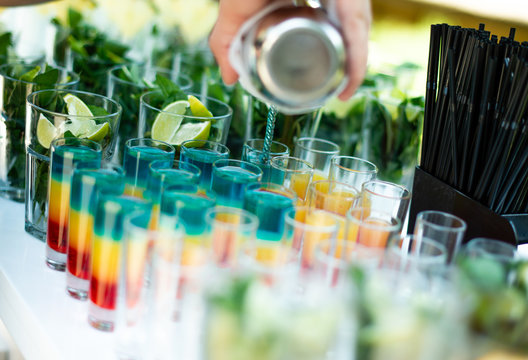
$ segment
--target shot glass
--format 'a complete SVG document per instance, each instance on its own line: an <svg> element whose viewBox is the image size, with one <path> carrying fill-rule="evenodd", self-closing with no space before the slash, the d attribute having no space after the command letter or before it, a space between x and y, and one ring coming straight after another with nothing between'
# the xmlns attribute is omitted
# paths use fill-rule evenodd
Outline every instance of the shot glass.
<svg viewBox="0 0 528 360"><path fill-rule="evenodd" d="M94 233L92 245L91 262L90 287L88 294L88 321L91 326L101 331L113 331L116 319L116 308L120 274L122 266L122 246L124 234L124 223L126 215L140 210L145 211L150 210L150 204L144 200L123 195L119 196L106 194L101 194L98 198L94 221ZM139 257L145 253L139 253Z"/></svg>
<svg viewBox="0 0 528 360"><path fill-rule="evenodd" d="M429 210L418 213L414 229L414 233L416 240L424 237L438 241L446 247L447 251L447 262L450 264L459 251L467 226L465 221L454 215L445 212L433 210Z"/></svg>
<svg viewBox="0 0 528 360"><path fill-rule="evenodd" d="M167 108L163 94L159 91L151 91L142 95L140 99L140 105L138 133L140 137L149 137L158 140L164 141L176 146L180 146L184 141L197 139L204 140L208 140L225 144L227 137L232 115L232 110L230 106L218 100L211 97L203 97L198 94L189 93L188 95L199 99L205 107L212 115L208 114L198 114L194 115L178 114ZM159 120L167 123L171 120L177 123L180 123L179 127L165 131L158 131L158 128L163 129L168 129L165 127L161 128L153 125Z"/></svg>
<svg viewBox="0 0 528 360"><path fill-rule="evenodd" d="M301 267L306 270L312 269L314 265L315 248L320 243L326 241L335 241L338 233L339 223L337 216L325 210L313 209L309 207L297 207L286 212L284 221L289 244L294 249L298 250L300 254Z"/></svg>
<svg viewBox="0 0 528 360"><path fill-rule="evenodd" d="M404 273L419 272L427 276L441 275L444 271L447 265L447 250L444 245L434 240L427 238L416 239L413 235L402 235L404 236L394 238L390 240L385 252L384 261L384 267L389 268Z"/></svg>
<svg viewBox="0 0 528 360"><path fill-rule="evenodd" d="M388 211L392 213L394 217L398 218L403 224L405 222L411 198L411 194L409 190L403 186L389 182L378 180L373 180L363 183L361 190L361 206L381 211Z"/></svg>
<svg viewBox="0 0 528 360"><path fill-rule="evenodd" d="M315 181L310 184L307 197L307 204L312 207L329 211L341 216L345 216L348 211L359 203L359 198L360 194L357 189L347 184L335 181L327 180L321 180L319 181Z"/></svg>
<svg viewBox="0 0 528 360"><path fill-rule="evenodd" d="M140 96L154 88L154 82L157 76L162 76L173 81L179 86L182 91L190 90L192 86L192 80L186 75L180 72L179 73L166 69L148 66L144 64L131 64L127 65L118 65L109 70L108 75L108 81L107 96L120 103L123 108L123 113L116 145L113 161L121 165L125 144L128 139L140 137L138 130L140 107Z"/></svg>
<svg viewBox="0 0 528 360"><path fill-rule="evenodd" d="M463 252L465 256L473 258L482 258L498 262L506 268L510 267L515 260L517 249L515 246L497 239L485 238L481 237L472 239L464 246L464 250Z"/></svg>
<svg viewBox="0 0 528 360"><path fill-rule="evenodd" d="M278 156L271 159L270 182L282 185L292 190L297 194L298 200L302 205L305 202L309 184L311 183L313 174L313 166L309 163L303 160L297 158L286 156Z"/></svg>
<svg viewBox="0 0 528 360"><path fill-rule="evenodd" d="M94 231L94 220L97 198L100 193L106 194L121 195L124 189L124 173L121 167L111 164L104 164L100 169L75 169L72 176L68 230L67 260L66 273L66 288L69 295L80 300L86 300L89 288L91 257L92 244Z"/></svg>
<svg viewBox="0 0 528 360"><path fill-rule="evenodd" d="M241 245L245 243L255 241L256 232L258 227L259 220L255 215L242 209L219 206L208 210L206 214L206 219L209 243L212 250L212 259L213 265L219 268L233 268L237 263Z"/></svg>
<svg viewBox="0 0 528 360"><path fill-rule="evenodd" d="M318 138L310 137L300 137L295 143L294 156L308 162L313 165L314 170L313 181L323 180L327 180L329 177L330 164L333 157L338 155L340 151L340 147L336 144L330 141Z"/></svg>
<svg viewBox="0 0 528 360"><path fill-rule="evenodd" d="M51 144L51 153L48 201L49 210L46 243L46 264L51 268L55 270L64 271L66 266L68 237L68 227L70 207L71 183L71 178L75 168L99 168L101 165L101 145L88 139L70 138L54 139Z"/></svg>
<svg viewBox="0 0 528 360"><path fill-rule="evenodd" d="M43 67L36 68L36 64L30 64L20 61L8 63L0 66L0 93L2 97L0 104L0 111L3 115L0 119L0 164L0 196L18 202L24 202L25 194L25 145L26 99L28 94L43 89L74 89L79 81L79 76L62 68L49 68L46 75L42 75L47 68ZM49 77L45 84L39 81L39 75ZM33 70L37 72L33 76L29 76Z"/></svg>
<svg viewBox="0 0 528 360"><path fill-rule="evenodd" d="M246 186L243 203L243 208L248 211L256 215L259 220L259 224L256 235L257 242L262 245L273 246L273 243L283 245L286 243L285 223L285 214L289 211L294 208L298 198L294 192L280 185L269 183L257 182Z"/></svg>
<svg viewBox="0 0 528 360"><path fill-rule="evenodd" d="M368 247L381 248L386 248L388 241L400 233L402 224L398 218L393 217L391 213L380 211L375 211L369 208L359 207L353 207L346 215L347 223L345 236L348 241L355 242Z"/></svg>
<svg viewBox="0 0 528 360"><path fill-rule="evenodd" d="M264 158L264 154L263 149L265 141L264 139L248 139L243 146L241 160L249 162L257 165L263 170L263 181L269 181L270 171L270 160L278 156L288 156L290 153L288 146L277 141L272 141L270 146L268 158Z"/></svg>
<svg viewBox="0 0 528 360"><path fill-rule="evenodd" d="M217 196L217 203L222 206L241 207L243 206L244 193L245 189L248 184L261 181L262 175L262 171L258 166L251 163L239 160L225 159L214 161L213 167L212 182L211 187Z"/></svg>
<svg viewBox="0 0 528 360"><path fill-rule="evenodd" d="M25 231L44 242L46 238L48 209L47 199L51 140L57 138L71 136L78 138L88 138L99 143L102 147L103 160L108 160L113 150L113 141L118 130L118 126L121 113L121 106L116 102L104 96L79 91L56 89L52 90L42 90L29 94L27 101L25 141L26 149L26 185L25 208ZM85 108L80 103L86 104L92 115L78 108ZM65 100L69 100L72 105L69 109Z"/></svg>
<svg viewBox="0 0 528 360"><path fill-rule="evenodd" d="M173 224L154 230L150 228L150 211L143 209L132 213L125 218L122 245L122 270L119 276L119 285L120 293L116 309L116 316L115 327L119 356L129 358L142 357L159 352L163 353L168 350L169 344L165 340L173 338L176 334L172 332L174 319L172 315L176 306L176 291L178 282L180 265L182 232L176 218Z"/></svg>
<svg viewBox="0 0 528 360"><path fill-rule="evenodd" d="M313 272L315 273L314 278L322 280L324 284L330 287L336 287L343 286L346 278L348 276L347 272L354 261L355 256L360 245L351 242L335 241L330 241L326 240L317 244L314 253L314 259Z"/></svg>
<svg viewBox="0 0 528 360"><path fill-rule="evenodd" d="M362 189L363 183L370 181L376 178L378 170L377 166L371 162L360 158L349 156L334 156L331 160L329 175L330 179L348 184L358 189Z"/></svg>
<svg viewBox="0 0 528 360"><path fill-rule="evenodd" d="M230 151L226 146L216 142L199 140L193 140L182 143L180 150L180 161L186 163L190 163L197 166L202 172L200 183L200 190L205 191L211 190L212 172L213 164L216 160L229 158Z"/></svg>
<svg viewBox="0 0 528 360"><path fill-rule="evenodd" d="M149 166L154 162L161 162L159 166L171 167L173 163L174 159L175 150L173 146L161 141L154 140L147 138L136 138L127 140L125 144L125 150L123 162L123 166L125 173L125 194L131 196L140 198L144 198L144 193L147 188L149 176Z"/></svg>

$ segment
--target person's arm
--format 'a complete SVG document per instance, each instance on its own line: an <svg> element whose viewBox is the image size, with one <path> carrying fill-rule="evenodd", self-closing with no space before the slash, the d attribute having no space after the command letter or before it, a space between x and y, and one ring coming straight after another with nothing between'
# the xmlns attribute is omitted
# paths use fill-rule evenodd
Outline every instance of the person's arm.
<svg viewBox="0 0 528 360"><path fill-rule="evenodd" d="M54 1L52 0L0 0L0 7L6 7L19 6L32 5L41 3L45 2Z"/></svg>
<svg viewBox="0 0 528 360"><path fill-rule="evenodd" d="M372 19L370 4L370 0L335 0L342 27L347 48L347 71L349 78L348 84L339 96L340 99L345 100L351 97L362 82L366 72L368 52L368 36ZM237 81L238 75L229 63L228 55L231 42L243 23L271 2L273 0L220 0L218 18L209 38L209 45L219 65L223 79L226 84L232 84Z"/></svg>

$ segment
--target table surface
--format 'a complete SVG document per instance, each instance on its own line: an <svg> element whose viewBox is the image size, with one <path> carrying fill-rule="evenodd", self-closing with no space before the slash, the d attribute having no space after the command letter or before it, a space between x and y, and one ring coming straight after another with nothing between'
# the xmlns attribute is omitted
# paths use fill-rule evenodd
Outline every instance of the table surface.
<svg viewBox="0 0 528 360"><path fill-rule="evenodd" d="M92 328L87 321L87 302L78 301L67 295L65 273L52 270L45 265L45 244L24 232L24 205L8 201L0 198L0 317L26 360L39 359L96 359L101 360L116 359L113 333L105 333ZM521 245L518 250L521 256L528 257L528 245Z"/></svg>
<svg viewBox="0 0 528 360"><path fill-rule="evenodd" d="M75 300L66 294L66 280L65 273L52 270L45 265L45 244L24 232L24 205L0 199L0 317L25 359L96 359L100 360L115 359L113 334L99 331L91 327L87 321L87 302Z"/></svg>

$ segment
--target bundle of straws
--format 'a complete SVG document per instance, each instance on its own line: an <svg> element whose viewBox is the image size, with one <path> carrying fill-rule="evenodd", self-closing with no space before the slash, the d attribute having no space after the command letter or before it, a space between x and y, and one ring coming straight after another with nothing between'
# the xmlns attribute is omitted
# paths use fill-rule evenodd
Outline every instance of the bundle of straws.
<svg viewBox="0 0 528 360"><path fill-rule="evenodd" d="M486 30L482 23L477 30L441 24L431 26L430 48L428 68L422 150L420 165L422 169L499 214L528 213L528 42L520 43L514 40L515 28L511 29L509 36L499 39Z"/></svg>

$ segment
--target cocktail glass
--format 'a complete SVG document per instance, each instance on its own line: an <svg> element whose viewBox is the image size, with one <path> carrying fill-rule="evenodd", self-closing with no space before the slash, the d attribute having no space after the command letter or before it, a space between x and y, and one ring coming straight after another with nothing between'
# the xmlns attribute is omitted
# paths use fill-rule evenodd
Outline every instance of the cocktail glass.
<svg viewBox="0 0 528 360"><path fill-rule="evenodd" d="M217 203L223 206L242 207L244 198L244 194L246 186L251 183L259 182L262 177L262 170L258 166L251 163L239 160L225 159L214 161L211 189L217 194Z"/></svg>
<svg viewBox="0 0 528 360"><path fill-rule="evenodd" d="M124 195L119 196L106 194L101 194L97 202L94 223L94 235L92 244L91 263L90 286L88 297L89 301L88 308L88 321L94 328L104 331L113 331L116 319L116 308L119 280L122 267L122 245L124 234L124 223L126 215L141 210L146 211L150 210L150 204L144 200Z"/></svg>
<svg viewBox="0 0 528 360"><path fill-rule="evenodd" d="M0 196L19 202L24 202L25 194L25 134L26 112L26 98L31 92L46 89L73 89L78 85L79 79L78 75L68 71L64 68L50 68L46 75L41 75L46 68L42 67L36 69L36 64L29 64L25 62L13 62L0 66L0 93L2 97L0 104L1 117L0 122L0 166ZM33 70L37 73L29 77Z"/></svg>
<svg viewBox="0 0 528 360"><path fill-rule="evenodd" d="M51 268L55 270L64 271L66 266L67 254L69 213L70 209L71 179L73 172L75 168L97 168L101 166L101 145L88 139L70 138L54 139L51 144L51 153L48 203L49 207L46 248L46 264Z"/></svg>
<svg viewBox="0 0 528 360"><path fill-rule="evenodd" d="M125 194L131 196L142 198L144 197L144 193L147 188L149 176L149 166L154 162L161 162L160 166L171 167L173 163L175 151L174 147L164 142L145 138L135 138L127 140L125 144L125 151L123 161L123 166L125 173Z"/></svg>
<svg viewBox="0 0 528 360"><path fill-rule="evenodd" d="M182 143L180 150L180 161L196 165L202 172L200 183L200 190L205 191L209 191L211 187L213 164L216 160L229 158L230 151L226 146L216 142L201 140L192 140Z"/></svg>
<svg viewBox="0 0 528 360"><path fill-rule="evenodd" d="M121 107L118 103L101 95L71 90L40 90L29 95L27 101L25 141L26 147L26 185L25 208L25 231L44 242L46 238L48 209L47 205L50 152L50 144L53 139L68 136L74 135L78 138L88 138L101 144L103 153L103 160L110 159L113 148L113 140L118 129ZM74 96L91 108L92 115L88 115L74 106L69 112L64 98L69 95ZM84 133L84 130L92 130L92 134ZM72 116L68 113L78 113Z"/></svg>
<svg viewBox="0 0 528 360"><path fill-rule="evenodd" d="M308 187L312 180L313 172L313 166L309 163L303 160L297 158L286 156L277 156L271 160L270 182L276 183L292 190L297 194L298 200L301 205L306 201L306 198Z"/></svg>
<svg viewBox="0 0 528 360"><path fill-rule="evenodd" d="M128 139L140 137L138 130L140 107L140 97L145 93L152 90L155 85L156 76L162 76L174 82L184 91L190 90L192 86L192 80L186 75L182 73L177 73L168 69L150 67L144 64L132 64L128 65L119 65L111 69L108 73L108 83L107 96L120 103L123 108L123 113L115 151L113 161L121 165L125 144Z"/></svg>
<svg viewBox="0 0 528 360"><path fill-rule="evenodd" d="M313 165L314 170L313 181L326 180L329 178L329 174L331 159L339 154L340 148L338 145L330 141L318 138L308 137L301 137L295 141L294 156Z"/></svg>
<svg viewBox="0 0 528 360"><path fill-rule="evenodd" d="M188 93L199 99L212 116L204 115L196 115L178 114L164 109L169 104L165 104L165 98L161 91L151 91L142 95L140 99L140 107L138 133L140 137L151 137L157 140L164 141L176 146L180 146L184 141L197 139L202 140L208 140L225 144L227 137L232 115L232 109L226 104L218 100L211 97L202 97L198 94ZM153 126L156 120L161 118L163 121L181 123L169 132L153 133ZM194 131L190 131L191 127ZM183 130L188 131L184 133Z"/></svg>
<svg viewBox="0 0 528 360"><path fill-rule="evenodd" d="M89 288L91 257L92 244L94 231L94 223L95 209L98 195L102 193L107 194L121 195L124 189L124 172L121 167L111 164L103 164L100 169L78 169L74 170L72 177L68 231L66 288L71 297L81 300L86 300Z"/></svg>

